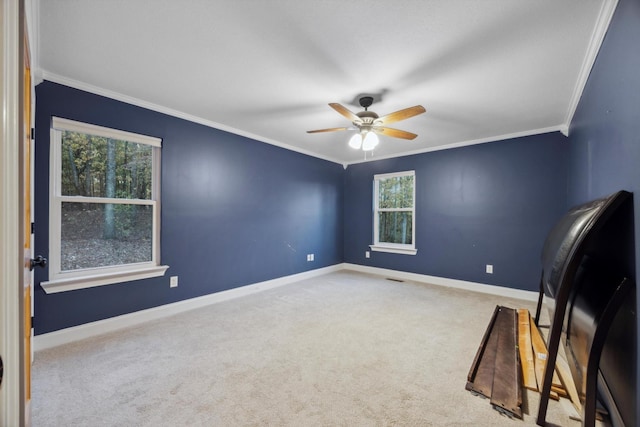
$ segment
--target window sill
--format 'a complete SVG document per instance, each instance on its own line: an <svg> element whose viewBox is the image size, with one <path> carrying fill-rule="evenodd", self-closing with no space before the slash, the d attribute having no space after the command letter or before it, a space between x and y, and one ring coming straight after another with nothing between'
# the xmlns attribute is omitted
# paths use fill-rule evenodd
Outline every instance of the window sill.
<svg viewBox="0 0 640 427"><path fill-rule="evenodd" d="M381 252L393 253L411 255L417 255L417 249L413 248L398 247L392 246L373 245L369 245L372 251Z"/></svg>
<svg viewBox="0 0 640 427"><path fill-rule="evenodd" d="M169 266L155 266L135 270L98 274L92 274L80 277L64 278L47 281L40 283L46 294L58 293L62 292L124 282L162 276L164 275Z"/></svg>

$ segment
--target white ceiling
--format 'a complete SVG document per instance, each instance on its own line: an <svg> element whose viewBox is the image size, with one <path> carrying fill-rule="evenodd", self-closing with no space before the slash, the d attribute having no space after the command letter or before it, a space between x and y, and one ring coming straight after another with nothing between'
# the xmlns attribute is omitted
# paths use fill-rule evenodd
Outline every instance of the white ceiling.
<svg viewBox="0 0 640 427"><path fill-rule="evenodd" d="M372 94L377 100L370 109L382 115L417 104L424 105L428 112L391 126L420 135L412 141L383 137L372 155L374 159L558 130L566 131L617 0L315 0L84 0L39 0L35 69L43 78L106 95L344 164L364 161L364 153L347 147L350 131L307 135L306 130L351 125L326 104L340 102L352 111L358 112L357 95Z"/></svg>

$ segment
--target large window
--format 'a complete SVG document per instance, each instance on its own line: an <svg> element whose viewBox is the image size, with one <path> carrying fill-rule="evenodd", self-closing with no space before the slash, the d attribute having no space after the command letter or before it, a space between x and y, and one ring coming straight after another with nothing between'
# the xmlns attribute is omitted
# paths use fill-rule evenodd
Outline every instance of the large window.
<svg viewBox="0 0 640 427"><path fill-rule="evenodd" d="M374 244L370 246L372 250L416 255L417 251L415 244L415 172L411 171L374 175Z"/></svg>
<svg viewBox="0 0 640 427"><path fill-rule="evenodd" d="M159 265L160 205L160 139L53 117L51 133L50 166L50 222L49 281L42 284L46 292L56 292L163 275L168 267Z"/></svg>

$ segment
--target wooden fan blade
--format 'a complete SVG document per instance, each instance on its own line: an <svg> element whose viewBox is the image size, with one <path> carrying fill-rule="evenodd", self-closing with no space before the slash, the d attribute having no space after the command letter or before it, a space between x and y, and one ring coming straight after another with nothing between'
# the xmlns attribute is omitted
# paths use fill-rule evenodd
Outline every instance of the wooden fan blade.
<svg viewBox="0 0 640 427"><path fill-rule="evenodd" d="M381 122L386 125L392 123L407 119L409 118L426 112L426 109L420 105L415 106L411 107L388 114L376 120L376 122Z"/></svg>
<svg viewBox="0 0 640 427"><path fill-rule="evenodd" d="M346 108L340 104L336 103L329 103L329 106L345 117L352 122L361 120L357 115Z"/></svg>
<svg viewBox="0 0 640 427"><path fill-rule="evenodd" d="M342 131L350 129L347 127L341 127L339 128L329 128L325 129L313 130L307 131L307 133L318 133L325 132Z"/></svg>
<svg viewBox="0 0 640 427"><path fill-rule="evenodd" d="M417 134L412 133L396 129L390 128L382 127L380 128L374 128L375 131L386 136L403 139L412 140L416 138Z"/></svg>

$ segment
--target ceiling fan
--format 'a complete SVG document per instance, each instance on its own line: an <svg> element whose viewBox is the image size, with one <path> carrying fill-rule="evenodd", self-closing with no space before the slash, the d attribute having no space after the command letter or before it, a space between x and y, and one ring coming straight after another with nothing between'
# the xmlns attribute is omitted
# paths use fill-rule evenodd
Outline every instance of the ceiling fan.
<svg viewBox="0 0 640 427"><path fill-rule="evenodd" d="M359 99L359 103L364 109L364 111L354 113L338 103L330 103L329 106L351 121L355 127L344 127L323 129L307 131L307 133L317 133L350 130L359 130L359 132L351 137L349 144L352 148L359 149L361 148L366 151L371 150L378 144L378 138L376 134L380 134L401 139L413 140L418 135L405 131L386 127L386 125L400 121L427 112L423 106L418 105L394 112L381 117L373 111L367 111L373 102L373 97L366 96Z"/></svg>

